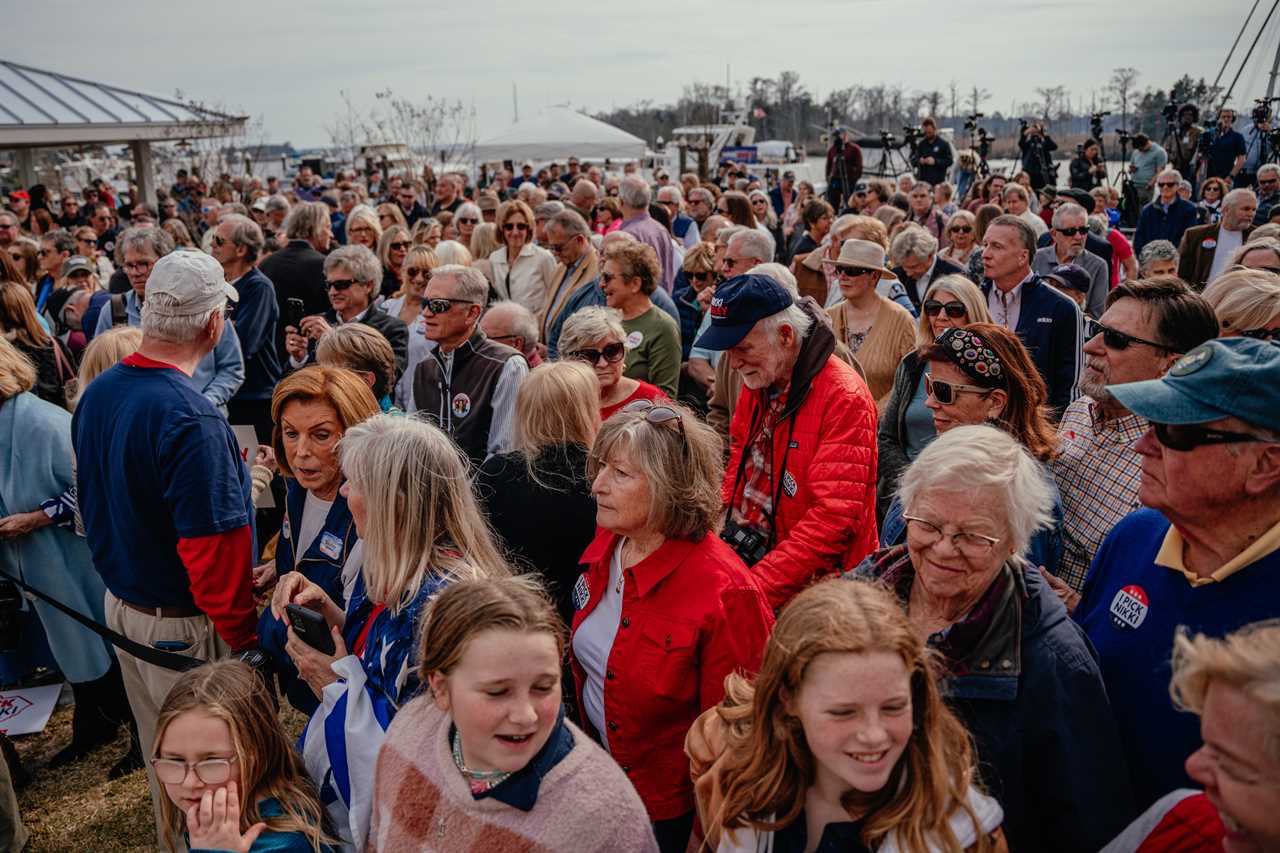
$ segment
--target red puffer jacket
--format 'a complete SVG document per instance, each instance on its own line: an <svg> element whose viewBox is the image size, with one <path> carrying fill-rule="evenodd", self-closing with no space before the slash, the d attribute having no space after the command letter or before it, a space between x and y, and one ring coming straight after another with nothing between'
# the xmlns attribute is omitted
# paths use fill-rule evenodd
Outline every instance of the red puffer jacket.
<svg viewBox="0 0 1280 853"><path fill-rule="evenodd" d="M699 542L669 539L660 548L626 571L620 622L606 662L604 708L609 752L631 780L654 821L679 817L694 810L693 785L682 743L697 716L723 699L725 677L733 671L756 674L774 620L764 597L736 553L712 533ZM600 603L609 581L611 557L621 537L601 529L582 557L588 568L575 585L573 633ZM575 655L572 660L579 709L583 709L584 669ZM583 728L596 735L583 710Z"/></svg>
<svg viewBox="0 0 1280 853"><path fill-rule="evenodd" d="M793 371L786 406L773 435L774 528L771 551L751 569L773 608L779 609L815 579L854 567L878 547L875 509L877 409L865 382L852 367L833 355L836 339L810 299L798 303L816 320L802 347ZM742 492L743 452L761 427L765 408L765 392L743 389L730 426L731 452L723 487L726 506L733 506Z"/></svg>

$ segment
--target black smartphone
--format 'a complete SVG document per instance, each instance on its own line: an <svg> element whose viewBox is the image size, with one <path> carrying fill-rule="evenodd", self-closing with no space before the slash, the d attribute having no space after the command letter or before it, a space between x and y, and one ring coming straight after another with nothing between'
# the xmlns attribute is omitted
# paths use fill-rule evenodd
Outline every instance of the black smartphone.
<svg viewBox="0 0 1280 853"><path fill-rule="evenodd" d="M285 321L285 326L291 326L301 334L301 322L305 314L305 305L302 299L296 298L289 298L286 300Z"/></svg>
<svg viewBox="0 0 1280 853"><path fill-rule="evenodd" d="M287 619L296 634L311 647L327 655L334 655L336 648L329 627L320 613L301 605L289 604L286 608Z"/></svg>

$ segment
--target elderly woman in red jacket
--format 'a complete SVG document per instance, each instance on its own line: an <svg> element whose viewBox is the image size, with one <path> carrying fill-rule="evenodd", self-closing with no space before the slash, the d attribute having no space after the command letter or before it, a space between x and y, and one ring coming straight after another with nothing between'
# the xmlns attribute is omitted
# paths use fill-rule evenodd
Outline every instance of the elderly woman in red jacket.
<svg viewBox="0 0 1280 853"><path fill-rule="evenodd" d="M713 531L720 509L719 486L723 469L719 435L684 408L640 399L607 420L597 437L588 463L600 530L582 558L587 568L574 587L572 662L584 728L596 736L625 771L646 805L661 851L684 851L694 817L693 788L682 747L684 734L702 711L722 700L726 675L736 671L756 672L774 618L742 560Z"/></svg>

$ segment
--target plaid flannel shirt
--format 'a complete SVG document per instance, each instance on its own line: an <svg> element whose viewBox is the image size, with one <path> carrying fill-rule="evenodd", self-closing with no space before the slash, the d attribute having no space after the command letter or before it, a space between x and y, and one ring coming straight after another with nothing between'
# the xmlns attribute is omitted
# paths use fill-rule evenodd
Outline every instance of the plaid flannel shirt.
<svg viewBox="0 0 1280 853"><path fill-rule="evenodd" d="M1050 464L1059 488L1063 513L1064 550L1057 575L1077 592L1081 591L1094 554L1114 525L1139 506L1138 493L1141 477L1141 458L1133 447L1149 427L1146 420L1132 414L1104 421L1100 405L1091 398L1082 395L1068 406L1060 423L1061 455Z"/></svg>
<svg viewBox="0 0 1280 853"><path fill-rule="evenodd" d="M772 536L773 490L773 449L772 436L785 406L786 394L782 393L770 401L764 413L762 427L751 444L744 452L743 489L740 497L732 509L731 519L741 526L753 528L768 537Z"/></svg>

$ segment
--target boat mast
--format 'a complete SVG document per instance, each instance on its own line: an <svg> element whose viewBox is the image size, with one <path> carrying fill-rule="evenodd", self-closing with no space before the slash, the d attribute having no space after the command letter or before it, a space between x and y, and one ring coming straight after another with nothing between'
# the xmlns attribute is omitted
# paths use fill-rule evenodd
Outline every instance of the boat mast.
<svg viewBox="0 0 1280 853"><path fill-rule="evenodd" d="M1275 93L1277 83L1277 79L1280 74L1280 39L1278 39L1276 53L1269 76L1266 92L1266 97L1269 99L1273 97Z"/></svg>

